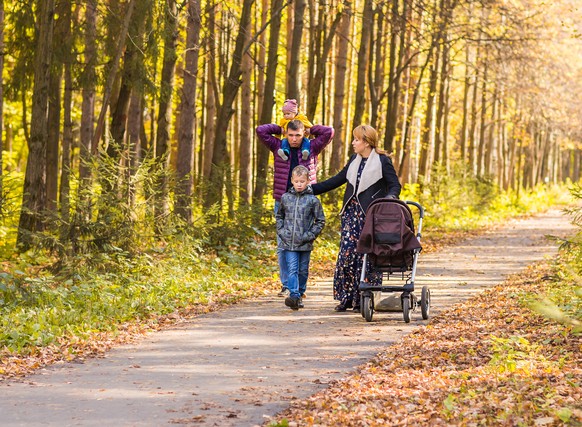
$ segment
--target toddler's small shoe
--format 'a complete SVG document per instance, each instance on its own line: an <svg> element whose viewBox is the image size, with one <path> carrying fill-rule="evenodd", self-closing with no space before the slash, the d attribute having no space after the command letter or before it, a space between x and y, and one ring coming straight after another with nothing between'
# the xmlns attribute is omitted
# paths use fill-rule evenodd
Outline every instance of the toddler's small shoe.
<svg viewBox="0 0 582 427"><path fill-rule="evenodd" d="M303 160L307 160L309 156L310 152L307 150L303 150L302 153L302 158Z"/></svg>
<svg viewBox="0 0 582 427"><path fill-rule="evenodd" d="M278 149L277 154L285 161L289 160L288 159L288 157L285 153L283 149Z"/></svg>

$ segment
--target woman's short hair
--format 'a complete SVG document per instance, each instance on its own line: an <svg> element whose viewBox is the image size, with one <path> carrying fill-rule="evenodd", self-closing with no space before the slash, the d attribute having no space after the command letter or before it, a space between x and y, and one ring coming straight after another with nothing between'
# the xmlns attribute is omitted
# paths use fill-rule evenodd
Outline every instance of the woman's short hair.
<svg viewBox="0 0 582 427"><path fill-rule="evenodd" d="M379 137L377 131L372 127L368 125L360 125L353 129L353 136L366 142L373 148L377 148L378 142Z"/></svg>

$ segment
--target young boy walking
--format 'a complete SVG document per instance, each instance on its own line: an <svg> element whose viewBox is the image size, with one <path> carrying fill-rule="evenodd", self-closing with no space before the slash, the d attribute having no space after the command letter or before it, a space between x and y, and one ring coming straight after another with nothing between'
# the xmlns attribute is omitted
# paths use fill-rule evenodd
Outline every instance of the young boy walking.
<svg viewBox="0 0 582 427"><path fill-rule="evenodd" d="M293 169L291 179L293 187L282 196L279 208L276 215L277 231L280 249L284 251L284 255L287 263L288 273L288 279L287 284L290 294L285 300L285 305L295 310L303 307L302 297L306 290L309 268L310 257L314 241L321 232L325 224L325 218L322 206L318 198L314 196L310 185L309 170L304 166L299 165Z"/></svg>

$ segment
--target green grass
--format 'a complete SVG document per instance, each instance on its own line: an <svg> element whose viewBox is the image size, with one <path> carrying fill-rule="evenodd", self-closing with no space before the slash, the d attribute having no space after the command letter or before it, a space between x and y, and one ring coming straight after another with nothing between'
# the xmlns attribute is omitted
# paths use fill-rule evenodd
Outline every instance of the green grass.
<svg viewBox="0 0 582 427"><path fill-rule="evenodd" d="M171 253L161 256L143 255L132 259L118 260L115 269L78 268L74 276L64 279L46 272L32 275L21 270L0 274L0 346L11 352L27 354L32 347L52 344L65 335L83 337L95 331L116 331L120 325L129 322L139 322L176 312L185 312L197 306L207 307L217 304L232 302L270 288L264 282L273 277L276 270L274 262L264 263L254 262L244 265L231 265L216 257L204 257L185 263L186 256Z"/></svg>

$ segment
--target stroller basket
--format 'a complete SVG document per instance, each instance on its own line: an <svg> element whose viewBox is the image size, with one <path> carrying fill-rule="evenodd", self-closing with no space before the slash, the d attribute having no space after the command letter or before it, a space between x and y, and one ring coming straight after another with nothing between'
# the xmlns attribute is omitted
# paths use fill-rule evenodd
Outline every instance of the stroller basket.
<svg viewBox="0 0 582 427"><path fill-rule="evenodd" d="M360 238L357 245L357 251L364 254L362 273L359 287L360 293L360 303L362 315L367 321L371 321L374 308L374 294L378 295L382 292L402 292L401 299L405 323L410 321L409 311L416 308L417 299L413 293L418 255L422 249L420 243L422 223L424 216L424 210L421 205L415 202L384 198L377 200L370 204L366 213L366 218ZM371 268L382 273L382 281L399 276L404 283L400 285L372 285L365 281L367 267ZM430 294L426 285L422 290L421 303L423 318L427 320ZM419 211L419 220L417 233L415 229L413 215L409 205L415 206Z"/></svg>

